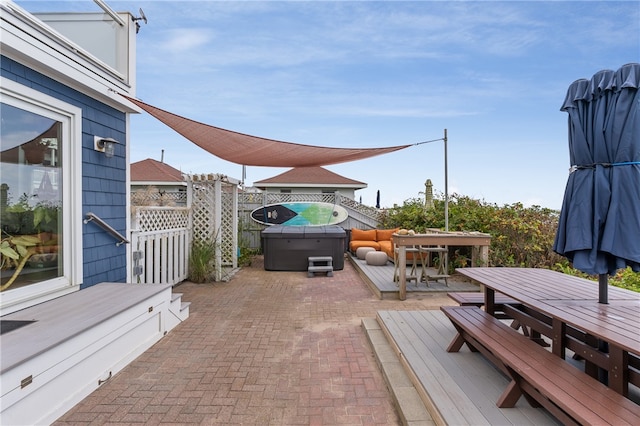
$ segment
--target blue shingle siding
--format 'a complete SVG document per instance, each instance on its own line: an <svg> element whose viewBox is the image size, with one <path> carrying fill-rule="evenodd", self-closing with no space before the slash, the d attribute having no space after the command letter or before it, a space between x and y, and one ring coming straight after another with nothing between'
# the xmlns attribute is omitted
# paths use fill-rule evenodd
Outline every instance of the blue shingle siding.
<svg viewBox="0 0 640 426"><path fill-rule="evenodd" d="M4 77L82 109L82 213L92 212L103 219L119 232L126 237L126 163L124 142L126 141L126 114L117 110L8 58L1 56L0 73ZM116 240L95 224L91 222L83 226L83 288L105 281L114 282L126 282L126 245L115 246ZM122 143L116 147L114 158L107 158L93 149L94 135L114 138Z"/></svg>

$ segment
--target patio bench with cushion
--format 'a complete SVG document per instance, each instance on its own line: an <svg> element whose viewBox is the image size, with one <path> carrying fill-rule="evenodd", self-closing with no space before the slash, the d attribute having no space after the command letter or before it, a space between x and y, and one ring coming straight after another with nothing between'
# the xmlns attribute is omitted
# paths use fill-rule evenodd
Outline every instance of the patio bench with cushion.
<svg viewBox="0 0 640 426"><path fill-rule="evenodd" d="M350 234L349 249L354 255L359 247L370 247L387 254L388 258L393 261L394 257L394 248L391 239L392 235L397 232L400 228L386 229L375 229L365 230L354 228L352 228ZM407 261L412 260L411 254L407 254Z"/></svg>
<svg viewBox="0 0 640 426"><path fill-rule="evenodd" d="M499 408L513 407L523 394L532 407L542 406L564 424L608 424L615 425L630 424L640 424L640 407L633 402L539 345L476 306L444 306L440 308L452 322L458 333L447 349L448 352L456 352L466 343L472 351L479 351L512 380L496 403Z"/></svg>

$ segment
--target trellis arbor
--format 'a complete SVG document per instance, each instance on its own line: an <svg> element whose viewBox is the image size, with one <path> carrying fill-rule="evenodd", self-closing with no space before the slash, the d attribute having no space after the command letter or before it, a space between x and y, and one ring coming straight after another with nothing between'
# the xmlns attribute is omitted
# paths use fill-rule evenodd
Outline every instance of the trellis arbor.
<svg viewBox="0 0 640 426"><path fill-rule="evenodd" d="M238 181L219 174L185 175L187 186L187 207L134 206L133 210L131 243L134 281L144 283L178 283L187 278L191 245L195 242L213 243L215 247L215 281L222 281L224 269L237 269L238 236Z"/></svg>

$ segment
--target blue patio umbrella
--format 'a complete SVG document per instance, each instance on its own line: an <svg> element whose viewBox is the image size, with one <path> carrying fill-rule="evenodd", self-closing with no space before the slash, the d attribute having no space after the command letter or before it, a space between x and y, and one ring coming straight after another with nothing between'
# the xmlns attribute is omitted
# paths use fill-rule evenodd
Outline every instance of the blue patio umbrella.
<svg viewBox="0 0 640 426"><path fill-rule="evenodd" d="M640 96L638 90L640 86L640 63L626 64L617 71L604 70L597 73L589 80L580 79L570 85L561 110L568 112L569 136L569 147L571 166L553 249L570 260L575 268L589 274L599 275L600 287L599 303L607 303L608 275L612 275L619 269L629 266L636 272L640 272Z"/></svg>

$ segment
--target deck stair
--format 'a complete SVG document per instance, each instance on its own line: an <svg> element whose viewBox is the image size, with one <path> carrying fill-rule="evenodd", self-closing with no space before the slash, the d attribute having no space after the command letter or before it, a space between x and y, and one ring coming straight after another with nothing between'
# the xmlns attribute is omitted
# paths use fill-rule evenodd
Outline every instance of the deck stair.
<svg viewBox="0 0 640 426"><path fill-rule="evenodd" d="M312 256L308 258L309 265L308 268L308 277L313 277L315 273L325 273L329 277L333 276L333 258L330 256Z"/></svg>
<svg viewBox="0 0 640 426"><path fill-rule="evenodd" d="M189 310L191 302L182 302L182 293L172 293L171 297L171 301L169 305L169 314L167 317L167 328L170 330L189 317Z"/></svg>
<svg viewBox="0 0 640 426"><path fill-rule="evenodd" d="M370 321L365 328L370 343L378 345L382 342L390 347L374 349L377 359L400 411L406 420L403 424L468 425L533 425L558 426L562 424L546 410L532 407L523 397L513 408L501 409L496 406L496 401L510 382L505 375L481 355L464 348L455 356L445 351L455 336L455 329L443 313L437 310L420 311L379 311L374 321ZM430 422L424 420L424 413L416 417L416 406L404 411L401 404L414 399L420 400L431 418ZM398 363L405 377L398 373L395 368ZM374 335L374 331L381 332L382 336ZM392 380L398 381L394 386Z"/></svg>
<svg viewBox="0 0 640 426"><path fill-rule="evenodd" d="M7 332L1 335L2 356L0 360L0 424L50 424L104 383L162 338L172 329L189 316L189 302L182 302L182 294L173 294L171 284L145 284L101 283L0 317L1 322L30 321L27 325Z"/></svg>

